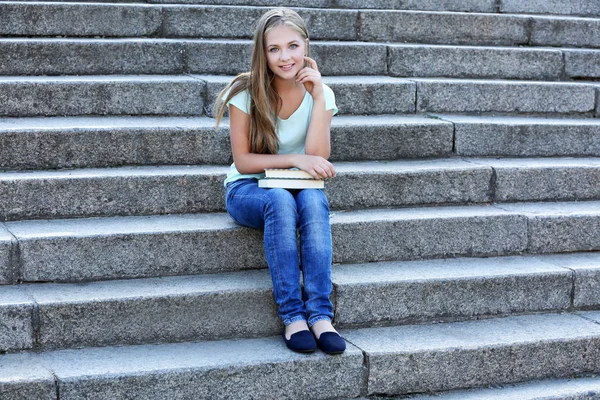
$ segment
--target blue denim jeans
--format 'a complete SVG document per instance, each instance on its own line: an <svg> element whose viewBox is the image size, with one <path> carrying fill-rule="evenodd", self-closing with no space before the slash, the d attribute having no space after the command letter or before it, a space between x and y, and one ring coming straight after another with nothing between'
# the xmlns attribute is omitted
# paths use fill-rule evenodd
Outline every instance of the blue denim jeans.
<svg viewBox="0 0 600 400"><path fill-rule="evenodd" d="M333 306L329 298L332 288L331 278L332 248L328 201L323 191L316 189L295 190L258 188L257 179L242 179L227 184L226 203L227 211L236 222L242 225L258 229L264 229L264 248L273 284L273 291L279 315L286 326L296 321L307 320L310 327L319 320L333 320ZM300 233L300 258L298 252L297 227ZM300 260L304 288L303 292L300 283Z"/></svg>

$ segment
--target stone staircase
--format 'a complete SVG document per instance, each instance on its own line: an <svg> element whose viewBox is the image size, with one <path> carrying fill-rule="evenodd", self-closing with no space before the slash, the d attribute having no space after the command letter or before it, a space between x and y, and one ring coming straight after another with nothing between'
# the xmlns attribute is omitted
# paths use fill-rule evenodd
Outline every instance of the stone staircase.
<svg viewBox="0 0 600 400"><path fill-rule="evenodd" d="M283 4L280 0L162 0L146 3L112 2L0 1L0 346L0 399L343 399L388 396L451 399L599 399L600 378L600 286L600 68L600 3L596 0L403 0L290 0L306 20L312 37L311 50L336 97L340 112L332 126L332 154L339 176L327 184L332 212L335 323L349 344L343 356L293 354L284 347L263 252L261 232L237 226L225 213L222 183L231 160L227 124L217 130L209 114L216 95L234 75L248 68L252 24L268 7Z"/></svg>

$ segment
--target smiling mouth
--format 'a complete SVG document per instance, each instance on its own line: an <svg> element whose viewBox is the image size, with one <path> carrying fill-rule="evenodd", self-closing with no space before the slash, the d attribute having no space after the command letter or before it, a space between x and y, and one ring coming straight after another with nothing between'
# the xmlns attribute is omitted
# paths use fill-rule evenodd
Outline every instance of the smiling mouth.
<svg viewBox="0 0 600 400"><path fill-rule="evenodd" d="M291 70L293 68L294 64L287 64L289 65L284 65L279 67L285 71Z"/></svg>

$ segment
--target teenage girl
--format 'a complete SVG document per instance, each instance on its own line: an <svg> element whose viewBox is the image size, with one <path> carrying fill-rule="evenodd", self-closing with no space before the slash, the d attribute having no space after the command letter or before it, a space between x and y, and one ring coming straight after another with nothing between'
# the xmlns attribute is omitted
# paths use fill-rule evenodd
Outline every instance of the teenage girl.
<svg viewBox="0 0 600 400"><path fill-rule="evenodd" d="M330 88L322 83L316 62L309 55L308 33L304 21L296 12L285 8L278 8L269 11L260 18L256 27L250 72L238 75L220 94L215 105L215 114L219 124L227 107L229 111L231 144L234 162L226 178L226 209L238 224L264 230L264 247L273 285L274 298L278 306L278 314L285 324L284 341L289 349L300 352L314 352L317 347L330 354L342 353L347 346L332 326L333 306L329 298L332 289L331 276L332 251L328 201L323 191L316 189L292 190L259 188L257 182L266 168L297 168L307 172L317 179L335 178L335 169L328 159L330 152L330 126L332 117L337 111L334 94ZM297 243L297 227L300 233L300 258ZM299 264L301 268L304 286L301 290Z"/></svg>

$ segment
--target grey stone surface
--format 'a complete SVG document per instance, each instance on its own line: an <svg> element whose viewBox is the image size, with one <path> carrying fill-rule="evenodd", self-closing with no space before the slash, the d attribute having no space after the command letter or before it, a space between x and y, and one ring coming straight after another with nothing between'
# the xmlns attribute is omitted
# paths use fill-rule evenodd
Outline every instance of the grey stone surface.
<svg viewBox="0 0 600 400"><path fill-rule="evenodd" d="M360 40L421 43L458 44L479 44L512 45L524 44L528 42L527 31L528 18L521 16L510 16L494 14L456 13L413 11L371 11L367 10L360 13Z"/></svg>
<svg viewBox="0 0 600 400"><path fill-rule="evenodd" d="M567 1L555 0L530 0L525 2L518 0L501 0L500 5L500 11L508 13L523 13L546 14L580 15L583 16L595 16L600 15L600 4L594 0L571 0Z"/></svg>
<svg viewBox="0 0 600 400"><path fill-rule="evenodd" d="M2 352L29 349L34 347L33 313L34 305L32 298L26 295L19 287L13 286L0 286L0 351Z"/></svg>
<svg viewBox="0 0 600 400"><path fill-rule="evenodd" d="M146 167L123 167L108 169L85 169L50 171L8 172L0 174L0 218L8 220L67 217L181 213L224 210L224 192L223 181L227 171L226 166L148 166Z"/></svg>
<svg viewBox="0 0 600 400"><path fill-rule="evenodd" d="M158 33L161 27L162 16L160 7L142 5L96 4L42 3L38 4L25 2L5 2L0 5L0 35L7 36L148 36Z"/></svg>
<svg viewBox="0 0 600 400"><path fill-rule="evenodd" d="M368 393L393 394L445 390L505 383L513 383L536 379L570 377L573 373L597 371L599 367L598 346L600 339L600 326L575 315L544 314L447 324L368 329L343 332L346 339L366 352L369 359L370 372L368 380Z"/></svg>
<svg viewBox="0 0 600 400"><path fill-rule="evenodd" d="M73 75L106 74L175 74L184 72L184 47L182 42L167 40L145 39L26 39L0 39L0 53L4 55L0 66L0 75Z"/></svg>
<svg viewBox="0 0 600 400"><path fill-rule="evenodd" d="M253 0L150 0L149 3L176 3L197 4L214 5L218 4L225 5L277 6L318 8L383 9L398 9L454 11L481 12L495 12L495 0L463 0L459 1L451 0L443 0L439 1L429 0L325 0L290 0L284 2L280 0L261 0L258 2Z"/></svg>
<svg viewBox="0 0 600 400"><path fill-rule="evenodd" d="M490 167L479 166L459 160L445 160L402 160L396 161L339 163L335 165L336 177L325 184L331 208L337 209L351 209L422 204L464 203L473 203L488 202L492 200L492 192L491 183L492 171Z"/></svg>
<svg viewBox="0 0 600 400"><path fill-rule="evenodd" d="M163 33L166 37L241 38L251 38L253 31L253 27L262 14L269 8L257 7L205 6L190 6L166 5L162 7L164 12ZM316 10L307 8L305 9L296 9L306 22L310 38L315 39L344 40L357 40L356 22L358 17L358 10L336 10L320 9Z"/></svg>
<svg viewBox="0 0 600 400"><path fill-rule="evenodd" d="M16 265L13 262L13 238L6 229L3 224L0 224L0 285L13 283L17 278L18 273Z"/></svg>
<svg viewBox="0 0 600 400"><path fill-rule="evenodd" d="M419 116L337 116L332 120L331 131L331 159L335 161L370 160L391 160L407 158L442 157L451 155L453 144L453 127L451 123L432 118L426 118Z"/></svg>
<svg viewBox="0 0 600 400"><path fill-rule="evenodd" d="M225 122L217 130L214 120L202 117L88 117L14 118L0 119L0 167L12 169L86 168L144 164L227 164L232 162L228 128Z"/></svg>
<svg viewBox="0 0 600 400"><path fill-rule="evenodd" d="M570 268L574 273L573 307L591 307L600 305L600 253L576 253L546 256L543 260L563 268Z"/></svg>
<svg viewBox="0 0 600 400"><path fill-rule="evenodd" d="M503 387L498 387L441 393L434 396L414 396L415 400L597 400L600 395L600 379L593 377L588 378L568 379L556 379L532 382L516 385L510 385Z"/></svg>
<svg viewBox="0 0 600 400"><path fill-rule="evenodd" d="M319 70L323 75L387 75L387 50L385 45L372 43L316 41L310 43L310 54L317 62ZM190 40L185 42L187 68L191 73L210 74L227 74L234 75L249 70L251 55L251 40L216 40Z"/></svg>
<svg viewBox="0 0 600 400"><path fill-rule="evenodd" d="M21 258L23 267L23 281L74 281L176 275L188 275L206 272L216 272L251 269L265 266L262 237L261 231L237 227L228 215L221 214L197 214L141 217L124 217L59 220L23 221L6 224L20 241Z"/></svg>
<svg viewBox="0 0 600 400"><path fill-rule="evenodd" d="M519 159L471 159L470 161L480 165L490 166L494 169L496 178L495 183L495 201L501 202L512 201L553 201L592 200L600 198L600 160L593 158L523 158Z"/></svg>
<svg viewBox="0 0 600 400"><path fill-rule="evenodd" d="M487 206L473 206L469 207L429 207L393 210L370 210L350 212L333 212L332 217L332 225L334 262L349 263L396 260L410 260L424 258L481 255L495 255L522 252L527 246L527 229L525 217Z"/></svg>
<svg viewBox="0 0 600 400"><path fill-rule="evenodd" d="M0 357L0 398L8 400L57 400L57 390L52 372L48 369L42 366L38 359L35 355L25 353L23 354L5 354Z"/></svg>
<svg viewBox="0 0 600 400"><path fill-rule="evenodd" d="M340 114L380 114L413 113L415 110L416 84L410 81L384 76L351 76L349 77L324 77L323 81L332 88L336 96L336 101Z"/></svg>
<svg viewBox="0 0 600 400"><path fill-rule="evenodd" d="M530 45L557 46L594 47L600 47L600 19L588 18L554 17L535 17L533 21Z"/></svg>
<svg viewBox="0 0 600 400"><path fill-rule="evenodd" d="M267 399L309 397L314 399L337 397L357 397L362 383L363 359L361 351L350 344L342 356L331 357L319 352L309 355L296 354L287 349L280 337L248 340L155 345L77 350L67 350L41 354L43 358L57 375L61 395L66 399L84 399L91 393L103 398L120 399L135 397L150 399L183 398L240 399Z"/></svg>
<svg viewBox="0 0 600 400"><path fill-rule="evenodd" d="M549 253L600 250L600 202L594 201L584 202L544 203L526 203L502 204L501 208L518 213L528 218L528 224L529 238L528 251L534 253Z"/></svg>
<svg viewBox="0 0 600 400"><path fill-rule="evenodd" d="M600 78L600 51L588 49L565 49L563 52L565 56L565 74L570 78Z"/></svg>
<svg viewBox="0 0 600 400"><path fill-rule="evenodd" d="M589 85L560 82L502 81L496 81L424 78L413 80L417 82L418 97L417 112L424 112L507 113L541 113L566 114L591 113L595 108L595 97L594 88Z"/></svg>
<svg viewBox="0 0 600 400"><path fill-rule="evenodd" d="M467 156L515 156L519 157L548 156L600 156L600 122L590 118L580 119L570 119L502 117L476 117L453 115L439 115L443 120L453 122L455 129L455 150L457 154Z"/></svg>
<svg viewBox="0 0 600 400"><path fill-rule="evenodd" d="M156 342L170 342L258 337L276 335L283 331L283 325L277 315L269 272L265 269L260 271L248 271L225 274L98 282L83 284L63 284L25 285L24 290L34 298L38 304L40 325L39 344L43 349L122 344L136 344Z"/></svg>
<svg viewBox="0 0 600 400"><path fill-rule="evenodd" d="M563 68L563 60L561 52L557 50L522 48L494 47L413 45L390 45L390 62L389 69L390 75L405 77L444 77L467 78L494 78L544 80L560 80Z"/></svg>
<svg viewBox="0 0 600 400"><path fill-rule="evenodd" d="M337 266L333 270L333 281L335 288L337 326L369 326L375 323L402 323L439 318L461 318L487 315L569 309L572 284L572 274L570 270L547 264L543 258L519 257L465 258L423 261L370 263Z"/></svg>
<svg viewBox="0 0 600 400"><path fill-rule="evenodd" d="M328 76L323 78L323 82L333 90L336 98L336 104L339 110L339 114L381 114L414 113L415 109L416 84L406 80L384 76ZM195 75L194 77L206 82L205 108L210 116L213 105L220 91L230 82L233 77L210 75Z"/></svg>
<svg viewBox="0 0 600 400"><path fill-rule="evenodd" d="M198 80L182 76L100 76L78 77L74 76L54 77L12 77L0 78L0 116L13 116L17 117L71 115L108 114L125 114L132 115L155 114L190 115L201 115L203 103L201 95L204 89L204 83Z"/></svg>

